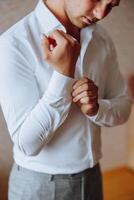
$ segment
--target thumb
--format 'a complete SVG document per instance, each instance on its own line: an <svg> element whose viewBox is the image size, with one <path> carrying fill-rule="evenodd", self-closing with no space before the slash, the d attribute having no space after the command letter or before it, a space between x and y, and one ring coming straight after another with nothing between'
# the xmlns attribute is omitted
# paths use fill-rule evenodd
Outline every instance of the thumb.
<svg viewBox="0 0 134 200"><path fill-rule="evenodd" d="M51 52L50 47L49 40L46 36L42 35L41 38L41 44L43 48L43 55L44 59L47 59L48 57L48 55L49 57Z"/></svg>

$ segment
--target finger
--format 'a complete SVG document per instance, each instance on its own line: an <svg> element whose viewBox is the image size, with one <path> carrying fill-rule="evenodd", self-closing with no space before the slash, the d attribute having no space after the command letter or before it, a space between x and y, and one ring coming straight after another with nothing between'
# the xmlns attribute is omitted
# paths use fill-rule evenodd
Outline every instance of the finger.
<svg viewBox="0 0 134 200"><path fill-rule="evenodd" d="M98 90L96 89L92 90L89 90L88 92L88 96L91 98L98 98Z"/></svg>
<svg viewBox="0 0 134 200"><path fill-rule="evenodd" d="M49 45L53 45L54 48L56 45L57 45L55 40L52 38L43 33L41 35L41 39L45 38L44 37L48 39L49 43Z"/></svg>
<svg viewBox="0 0 134 200"><path fill-rule="evenodd" d="M83 104L95 104L99 101L98 100L97 98L93 98L93 99L89 97L83 97L79 99L73 99L74 104L75 103L79 101Z"/></svg>
<svg viewBox="0 0 134 200"><path fill-rule="evenodd" d="M94 103L98 101L98 95L95 95L90 97L87 92L88 91L81 93L73 98L73 102L75 102L80 101L82 104L83 100L81 102L81 99L86 99L83 101L86 101L86 103Z"/></svg>
<svg viewBox="0 0 134 200"><path fill-rule="evenodd" d="M72 94L74 95L72 96L76 96L85 91L85 92L88 91L89 87L88 84L83 84L81 85L77 88L74 90Z"/></svg>
<svg viewBox="0 0 134 200"><path fill-rule="evenodd" d="M90 105L94 104L93 105L97 103L98 101L98 99L97 98L93 99L92 99L88 97L83 97L85 98L81 98L79 101L83 104L92 104Z"/></svg>
<svg viewBox="0 0 134 200"><path fill-rule="evenodd" d="M48 37L49 43L50 46L54 48L58 45L57 44L56 41L52 38Z"/></svg>
<svg viewBox="0 0 134 200"><path fill-rule="evenodd" d="M57 29L55 30L48 36L51 37L55 40L57 44L62 44L60 43L65 42L66 38L64 33L63 32L63 31Z"/></svg>
<svg viewBox="0 0 134 200"><path fill-rule="evenodd" d="M44 58L48 58L48 57L50 54L51 53L50 48L49 41L47 37L45 36L43 36L42 40L42 44L41 42L44 52L43 50L43 56Z"/></svg>
<svg viewBox="0 0 134 200"><path fill-rule="evenodd" d="M87 78L88 77L84 77L76 81L75 82L73 85L73 89L75 89L84 84L87 83L91 85L92 84L94 84L92 80Z"/></svg>
<svg viewBox="0 0 134 200"><path fill-rule="evenodd" d="M93 89L95 88L91 89L90 87L90 90L83 90L83 86L79 86L81 87L73 91L72 92L72 96L75 97L78 95L81 95L81 93L83 97L89 96L90 97L98 97L98 89Z"/></svg>
<svg viewBox="0 0 134 200"><path fill-rule="evenodd" d="M58 30L60 34L64 37L65 40L64 41L68 42L73 45L77 44L78 42L74 37L69 34L68 34L61 30Z"/></svg>
<svg viewBox="0 0 134 200"><path fill-rule="evenodd" d="M75 38L69 34L64 32L64 31L57 29L60 33L60 34L71 42L76 41L77 41L76 38Z"/></svg>
<svg viewBox="0 0 134 200"><path fill-rule="evenodd" d="M82 112L86 114L92 113L91 112L94 106L89 104L82 104L81 109Z"/></svg>
<svg viewBox="0 0 134 200"><path fill-rule="evenodd" d="M88 104L90 100L90 98L89 97L85 97L80 99L80 103L84 104Z"/></svg>
<svg viewBox="0 0 134 200"><path fill-rule="evenodd" d="M88 92L89 91L85 91L77 95L73 95L72 93L73 99L73 101L76 102L82 98L87 97L89 97Z"/></svg>
<svg viewBox="0 0 134 200"><path fill-rule="evenodd" d="M93 95L98 93L98 89L97 86L96 86L92 84L91 85L86 83L80 86L74 90L72 91L72 95L75 96L85 91L86 92L88 92L89 96L93 96Z"/></svg>
<svg viewBox="0 0 134 200"><path fill-rule="evenodd" d="M81 109L82 112L87 115L92 116L97 114L99 108L99 104L82 104Z"/></svg>
<svg viewBox="0 0 134 200"><path fill-rule="evenodd" d="M71 42L69 43L73 43L72 44L79 42L75 39L77 38L75 38L69 34L63 32L64 35L67 40Z"/></svg>

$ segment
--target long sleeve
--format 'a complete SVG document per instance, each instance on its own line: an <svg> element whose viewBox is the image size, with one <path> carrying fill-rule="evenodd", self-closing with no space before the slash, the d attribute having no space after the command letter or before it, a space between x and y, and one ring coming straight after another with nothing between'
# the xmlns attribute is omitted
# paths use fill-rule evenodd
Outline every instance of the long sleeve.
<svg viewBox="0 0 134 200"><path fill-rule="evenodd" d="M53 73L46 90L42 97L40 99L38 86L37 81L35 77L34 70L34 62L30 59L28 51L28 46L25 47L12 39L10 40L2 38L0 42L0 100L1 106L7 125L10 134L12 139L13 143L18 146L21 151L25 154L30 156L38 154L43 147L55 136L55 132L59 127L65 120L68 114L70 107L71 103L71 99L70 92L74 80L55 71Z"/></svg>
<svg viewBox="0 0 134 200"><path fill-rule="evenodd" d="M129 116L131 108L131 100L128 94L128 90L127 85L121 73L120 72L118 64L116 52L113 44L111 40L109 47L106 65L107 76L105 86L105 91L104 98L99 98L98 102L99 104L99 109L98 114L92 117L87 116L88 118L96 124L100 126L105 126L110 127L122 124L122 123L126 122Z"/></svg>

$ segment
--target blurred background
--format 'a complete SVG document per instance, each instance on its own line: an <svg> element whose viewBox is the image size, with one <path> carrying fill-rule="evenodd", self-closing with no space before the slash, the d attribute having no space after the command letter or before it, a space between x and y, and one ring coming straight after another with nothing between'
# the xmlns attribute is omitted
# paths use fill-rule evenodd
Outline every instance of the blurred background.
<svg viewBox="0 0 134 200"><path fill-rule="evenodd" d="M102 133L102 141L103 157L101 161L101 166L103 173L104 194L105 200L134 200L134 108L133 108L128 122L123 125L112 128L103 128ZM107 30L113 39L117 50L120 67L122 73L126 80L130 73L134 73L134 0L121 0L120 6L113 9L112 13L105 19L101 23ZM39 0L0 0L0 34L2 33L28 13L34 8L38 1ZM12 162L12 144L8 134L7 128L1 111L0 109L0 200L7 200L7 182Z"/></svg>

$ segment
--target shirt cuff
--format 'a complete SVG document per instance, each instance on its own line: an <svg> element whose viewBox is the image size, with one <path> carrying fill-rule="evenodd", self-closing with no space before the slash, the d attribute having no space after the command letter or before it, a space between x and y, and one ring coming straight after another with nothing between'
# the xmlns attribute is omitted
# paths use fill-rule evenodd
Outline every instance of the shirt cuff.
<svg viewBox="0 0 134 200"><path fill-rule="evenodd" d="M96 122L99 118L99 117L102 113L102 109L101 100L100 99L98 100L99 108L97 114L93 116L86 115L91 121Z"/></svg>
<svg viewBox="0 0 134 200"><path fill-rule="evenodd" d="M95 122L98 117L100 112L99 113L99 108L98 111L96 115L92 116L86 115L88 118L89 119L94 122Z"/></svg>
<svg viewBox="0 0 134 200"><path fill-rule="evenodd" d="M72 86L75 80L75 79L72 78L64 75L56 71L54 71L50 81L47 89L45 93L46 94L50 94L57 97L71 97Z"/></svg>
<svg viewBox="0 0 134 200"><path fill-rule="evenodd" d="M107 110L111 108L111 105L109 100L101 99L98 100L99 106L99 108L97 114L93 116L88 116L87 114L87 116L91 121L95 122L99 122L101 119L101 121L105 119L105 117L103 113L107 113Z"/></svg>

